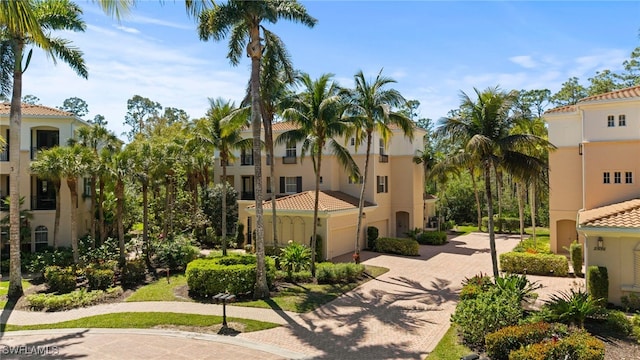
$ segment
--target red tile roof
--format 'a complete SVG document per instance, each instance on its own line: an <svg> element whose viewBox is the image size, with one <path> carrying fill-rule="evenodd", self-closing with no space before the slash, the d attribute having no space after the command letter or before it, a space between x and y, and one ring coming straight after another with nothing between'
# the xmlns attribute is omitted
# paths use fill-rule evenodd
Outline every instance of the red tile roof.
<svg viewBox="0 0 640 360"><path fill-rule="evenodd" d="M545 112L545 114L556 113L565 113L572 112L576 111L576 106L574 105L566 105L568 106L563 106L554 108L549 110Z"/></svg>
<svg viewBox="0 0 640 360"><path fill-rule="evenodd" d="M640 86L633 87L627 88L605 93L596 95L584 98L578 101L579 103L592 102L590 101L612 100L619 99L636 98L640 98Z"/></svg>
<svg viewBox="0 0 640 360"><path fill-rule="evenodd" d="M640 228L640 199L634 199L628 201L592 209L579 212L579 225L585 227L604 227L627 228Z"/></svg>
<svg viewBox="0 0 640 360"><path fill-rule="evenodd" d="M23 116L44 116L67 117L74 117L76 116L72 113L57 109L40 105L35 105L23 103L22 104L21 108ZM10 115L10 103L6 102L0 104L0 115Z"/></svg>
<svg viewBox="0 0 640 360"><path fill-rule="evenodd" d="M336 211L353 209L357 209L359 199L339 191L321 191L319 194L319 211ZM276 201L278 210L314 211L315 191L304 191L302 192L279 198ZM267 201L263 202L263 209L271 209L271 201ZM365 207L374 205L365 201ZM248 207L249 209L255 208L255 204Z"/></svg>

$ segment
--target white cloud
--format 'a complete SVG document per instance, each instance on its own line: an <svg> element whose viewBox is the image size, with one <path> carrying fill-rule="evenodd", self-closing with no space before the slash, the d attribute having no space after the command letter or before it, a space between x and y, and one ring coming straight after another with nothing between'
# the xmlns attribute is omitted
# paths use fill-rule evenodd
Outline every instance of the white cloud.
<svg viewBox="0 0 640 360"><path fill-rule="evenodd" d="M139 34L140 32L138 29L130 27L128 27L120 25L116 25L115 27L120 30L128 33L135 34Z"/></svg>
<svg viewBox="0 0 640 360"><path fill-rule="evenodd" d="M536 61L534 61L532 57L527 55L522 55L520 56L514 56L509 58L510 61L523 67L528 69L532 69L537 67L537 65Z"/></svg>

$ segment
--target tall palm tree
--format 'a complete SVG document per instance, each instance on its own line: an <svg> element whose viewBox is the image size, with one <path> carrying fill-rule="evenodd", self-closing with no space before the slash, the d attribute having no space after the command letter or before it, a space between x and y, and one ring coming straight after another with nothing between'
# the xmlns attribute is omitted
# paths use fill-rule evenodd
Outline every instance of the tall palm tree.
<svg viewBox="0 0 640 360"><path fill-rule="evenodd" d="M103 152L102 156L105 167L105 171L114 181L114 192L116 199L116 218L119 247L119 262L120 266L124 266L126 258L125 250L124 229L124 222L125 182L131 168L132 152L129 147L121 151L118 147L115 151Z"/></svg>
<svg viewBox="0 0 640 360"><path fill-rule="evenodd" d="M142 196L143 223L142 232L145 259L147 266L150 266L150 249L151 247L148 234L149 232L149 202L148 198L150 181L151 183L156 167L155 157L153 156L152 141L141 136L137 136L135 140L126 146L127 153L113 159L119 163L113 164L112 173L116 179L116 187L125 185L118 183L121 177L129 174L124 171L130 168L130 174L132 178L140 183ZM121 195L116 194L117 199L124 198L124 188L120 189L117 190L123 190ZM122 168L123 163L128 166ZM117 206L121 206L118 202ZM124 161L125 157L127 161Z"/></svg>
<svg viewBox="0 0 640 360"><path fill-rule="evenodd" d="M61 203L60 194L63 175L62 170L62 159L64 155L64 152L61 147L54 147L39 152L35 161L31 163L31 172L35 174L40 178L49 181L53 186L55 193L55 204L56 202L53 240L53 247L56 248L59 240L60 212Z"/></svg>
<svg viewBox="0 0 640 360"><path fill-rule="evenodd" d="M298 76L298 81L303 87L303 91L292 98L290 106L283 111L283 117L299 127L280 134L277 139L277 144L297 143L302 141L301 161L307 152L311 155L315 177L315 193L313 223L313 232L310 245L312 254L311 268L312 278L316 276L315 269L316 245L320 184L322 157L325 145L329 146L329 151L334 154L339 162L353 178L359 176L359 170L357 165L346 148L337 142L335 138L340 137L348 132L350 124L341 119L345 108L337 86L332 80L332 74L324 74L314 81L308 74L304 73Z"/></svg>
<svg viewBox="0 0 640 360"><path fill-rule="evenodd" d="M514 97L512 93L506 93L495 87L481 91L474 89L477 97L475 101L462 91L461 96L461 108L465 110L457 117L444 118L439 131L451 137L454 142L460 144L478 161L478 165L482 170L485 184L488 218L488 228L493 272L494 278L499 276L498 269L493 216L493 201L491 181L491 169L499 166L515 176L523 176L527 173L544 171L546 164L537 157L529 155L528 150L540 145L545 146L549 143L540 137L529 134L509 134L512 123L509 112Z"/></svg>
<svg viewBox="0 0 640 360"><path fill-rule="evenodd" d="M281 19L297 22L313 28L317 20L310 16L302 5L295 1L285 0L263 1L247 1L231 0L215 7L201 12L199 18L199 35L202 40L212 39L218 41L229 36L229 51L227 55L233 65L238 65L241 57L245 54L251 58L251 121L253 133L253 157L256 161L255 166L254 184L256 207L256 250L257 258L256 285L253 298L263 298L270 295L266 278L264 252L264 237L262 179L261 152L261 117L260 76L261 64L264 48L262 41L266 34L276 36L265 28L261 23L265 21L275 23Z"/></svg>
<svg viewBox="0 0 640 360"><path fill-rule="evenodd" d="M215 99L209 98L210 107L207 112L206 117L200 120L196 126L196 136L198 141L205 144L208 144L219 151L220 162L222 167L222 183L223 187L222 204L222 245L223 255L227 256L227 242L226 238L227 232L227 205L226 201L227 175L227 166L234 157L233 150L238 149L243 149L247 150L252 148L252 139L243 139L241 136L241 130L247 124L248 111L237 111L234 103L230 101L219 98ZM242 121L224 121L235 115L239 117Z"/></svg>
<svg viewBox="0 0 640 360"><path fill-rule="evenodd" d="M368 173L371 149L374 133L378 133L386 145L391 135L390 125L397 125L407 137L412 138L413 134L413 123L404 113L391 111L395 108L399 108L407 102L404 98L396 89L387 89L386 86L396 82L393 79L382 75L382 68L373 81L369 83L361 70L355 76L355 88L344 92L347 103L346 117L355 125L355 137L356 145L360 145L366 140L366 148L365 163L362 186L360 191L358 221L356 231L354 260L359 263L360 241L364 202L364 197Z"/></svg>

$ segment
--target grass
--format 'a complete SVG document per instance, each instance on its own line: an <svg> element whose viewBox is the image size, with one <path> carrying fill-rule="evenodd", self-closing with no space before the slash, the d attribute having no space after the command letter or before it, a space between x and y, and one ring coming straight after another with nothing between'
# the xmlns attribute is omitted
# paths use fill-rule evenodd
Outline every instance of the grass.
<svg viewBox="0 0 640 360"><path fill-rule="evenodd" d="M274 308L301 313L311 311L333 300L343 294L372 279L366 278L354 283L342 284L294 284L280 291L274 296L269 299L243 302L239 302L234 305L242 306L264 308ZM366 272L373 278L380 276L389 270L385 268L372 266L366 266Z"/></svg>
<svg viewBox="0 0 640 360"><path fill-rule="evenodd" d="M124 301L131 302L156 301L189 301L189 300L175 295L174 290L177 287L187 285L186 275L182 274L177 274L170 276L170 282L167 282L166 278L161 278L148 285L143 286L138 289Z"/></svg>
<svg viewBox="0 0 640 360"><path fill-rule="evenodd" d="M447 332L432 352L427 356L425 360L458 360L472 352L469 348L459 343L456 326L452 324Z"/></svg>
<svg viewBox="0 0 640 360"><path fill-rule="evenodd" d="M465 226L459 225L455 227L456 232L460 233L460 235L466 235L472 232L476 232L478 231L478 227L476 226Z"/></svg>
<svg viewBox="0 0 640 360"><path fill-rule="evenodd" d="M6 306L7 302L6 296L8 292L9 285L9 281L0 281L0 308L4 308ZM32 284L28 281L23 279L22 281L22 285L23 289L28 289L31 285Z"/></svg>
<svg viewBox="0 0 640 360"><path fill-rule="evenodd" d="M514 247L513 251L522 252L526 251L528 249L535 249L539 253L551 253L550 246L550 239L548 229L546 229L546 232L543 231L539 233L536 230L536 240L535 244L532 237L527 238Z"/></svg>
<svg viewBox="0 0 640 360"><path fill-rule="evenodd" d="M17 325L3 324L5 331L52 329L75 328L151 328L162 325L186 326L193 327L208 327L222 323L222 316L192 314L157 312L124 312L92 316L69 321L50 324L27 325L21 326ZM228 317L228 322L232 322L239 323L244 325L243 332L249 332L263 330L273 328L279 326L278 324L253 320Z"/></svg>

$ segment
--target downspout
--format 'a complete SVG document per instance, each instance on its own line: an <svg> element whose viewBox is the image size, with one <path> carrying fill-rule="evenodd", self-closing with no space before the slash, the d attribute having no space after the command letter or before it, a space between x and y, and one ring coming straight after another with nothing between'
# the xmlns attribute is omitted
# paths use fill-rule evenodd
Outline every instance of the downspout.
<svg viewBox="0 0 640 360"><path fill-rule="evenodd" d="M583 255L585 267L584 277L585 279L585 288L588 292L587 286L588 282L588 272L587 270L589 265L588 254L587 247L588 249L588 235L584 233L583 234L584 238ZM580 230L579 216L580 212L584 210L585 209L580 209L577 214L576 217L576 230L578 234L578 236L580 235L579 228ZM575 270L574 268L574 272L575 274Z"/></svg>

